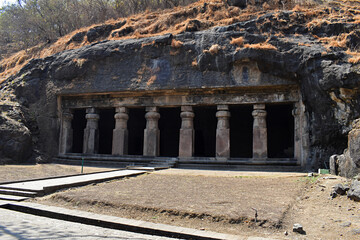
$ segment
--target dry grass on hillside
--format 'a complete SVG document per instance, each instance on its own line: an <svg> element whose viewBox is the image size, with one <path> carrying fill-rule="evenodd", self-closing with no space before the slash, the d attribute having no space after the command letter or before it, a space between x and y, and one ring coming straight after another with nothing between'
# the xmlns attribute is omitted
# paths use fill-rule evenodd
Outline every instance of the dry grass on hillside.
<svg viewBox="0 0 360 240"><path fill-rule="evenodd" d="M193 4L186 6L152 12L146 12L131 16L124 19L110 20L103 24L114 24L126 19L126 24L119 29L115 29L106 39L112 40L149 37L169 33L176 35L187 30L195 31L204 30L216 26L222 26L255 18L263 15L271 10L279 13L284 8L274 2L265 6L256 6L250 5L246 8L242 10L239 8L227 5L221 0L213 0L210 2L205 0L201 0ZM350 18L360 23L360 2L353 0L338 0L329 2L327 5L314 5L312 1L301 1L302 5L293 5L299 1L290 1L286 7L294 12L290 18L296 19L298 14L304 16L305 23L309 27L314 27L326 21L333 22L345 22ZM42 44L26 50L21 51L11 56L0 61L0 83L10 76L17 73L24 65L34 58L43 58L65 50L78 48L90 44L85 37L83 42L77 43L68 41L77 33L86 32L97 25L93 25L73 32L59 39L55 43L49 44ZM335 37L320 40L326 44L343 46L343 38L340 40ZM257 45L247 45L244 47L268 49L275 49L275 47L267 44L259 44ZM114 32L132 28L132 32L120 36L112 36ZM333 11L328 5L340 7L343 9L342 13ZM243 47L239 38L236 43L234 39L231 43ZM181 43L173 43L176 49L180 47ZM329 13L324 15L324 9L328 9ZM104 38L96 40L106 40Z"/></svg>

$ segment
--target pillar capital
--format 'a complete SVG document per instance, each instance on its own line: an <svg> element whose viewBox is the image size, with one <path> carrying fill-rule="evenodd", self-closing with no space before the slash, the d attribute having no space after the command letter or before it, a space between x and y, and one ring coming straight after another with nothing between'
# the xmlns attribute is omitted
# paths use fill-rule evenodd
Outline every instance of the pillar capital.
<svg viewBox="0 0 360 240"><path fill-rule="evenodd" d="M99 114L98 114L89 113L85 115L86 119L91 120L99 120L100 118Z"/></svg>
<svg viewBox="0 0 360 240"><path fill-rule="evenodd" d="M253 107L254 110L265 110L265 104L254 104Z"/></svg>
<svg viewBox="0 0 360 240"><path fill-rule="evenodd" d="M66 121L71 121L73 119L73 115L70 109L65 109L62 113L62 119Z"/></svg>
<svg viewBox="0 0 360 240"><path fill-rule="evenodd" d="M145 108L146 112L158 112L158 107L154 106L156 107L152 106L149 106L151 107L147 107Z"/></svg>
<svg viewBox="0 0 360 240"><path fill-rule="evenodd" d="M252 115L254 118L264 118L268 115L267 114L266 110L253 110Z"/></svg>
<svg viewBox="0 0 360 240"><path fill-rule="evenodd" d="M97 109L93 107L90 107L86 109L86 113L89 114L97 114L98 112L98 110Z"/></svg>
<svg viewBox="0 0 360 240"><path fill-rule="evenodd" d="M146 119L151 121L152 120L156 120L160 119L160 114L158 112L150 111L146 113L145 116Z"/></svg>
<svg viewBox="0 0 360 240"><path fill-rule="evenodd" d="M115 113L128 113L128 108L126 107L116 107L115 111L117 112Z"/></svg>
<svg viewBox="0 0 360 240"><path fill-rule="evenodd" d="M229 118L231 115L229 111L217 111L216 116L218 118Z"/></svg>
<svg viewBox="0 0 360 240"><path fill-rule="evenodd" d="M181 111L184 112L192 112L193 111L193 107L191 106L181 106Z"/></svg>
<svg viewBox="0 0 360 240"><path fill-rule="evenodd" d="M228 111L229 110L229 106L227 105L217 105L217 110L220 111Z"/></svg>

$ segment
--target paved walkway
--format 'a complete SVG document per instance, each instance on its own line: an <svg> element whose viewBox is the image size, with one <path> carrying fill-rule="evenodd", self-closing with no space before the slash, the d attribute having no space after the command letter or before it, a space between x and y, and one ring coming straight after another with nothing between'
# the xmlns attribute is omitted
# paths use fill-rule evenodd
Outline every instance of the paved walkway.
<svg viewBox="0 0 360 240"><path fill-rule="evenodd" d="M20 202L18 203L12 202L7 205L3 206L3 208L34 214L40 216L44 216L57 219L62 219L71 222L85 223L89 225L94 225L100 227L110 227L114 229L118 229L162 236L170 236L176 239L196 239L219 240L228 240L251 239L238 236L213 232L174 226L149 222L138 220L128 219L112 216L103 215L87 212L51 206L28 202ZM0 220L0 227L1 225L1 218Z"/></svg>
<svg viewBox="0 0 360 240"><path fill-rule="evenodd" d="M62 189L71 187L80 186L87 184L106 181L119 178L130 176L138 175L147 172L143 170L118 170L116 171L112 171L97 173L86 174L73 176L61 177L39 180L34 180L14 183L2 184L0 186L0 194L7 194L5 195L0 195L0 199L12 200L17 201L25 200L28 197L19 197L24 195L24 191L31 192L35 193L34 196L39 195L46 194ZM6 198L6 196L10 196L13 198Z"/></svg>
<svg viewBox="0 0 360 240"><path fill-rule="evenodd" d="M38 216L23 213L4 209L0 209L0 239L5 240L12 240L49 239L79 240L77 239L96 240L104 239L123 240L170 240L171 238L136 233L106 228L99 227L54 219Z"/></svg>

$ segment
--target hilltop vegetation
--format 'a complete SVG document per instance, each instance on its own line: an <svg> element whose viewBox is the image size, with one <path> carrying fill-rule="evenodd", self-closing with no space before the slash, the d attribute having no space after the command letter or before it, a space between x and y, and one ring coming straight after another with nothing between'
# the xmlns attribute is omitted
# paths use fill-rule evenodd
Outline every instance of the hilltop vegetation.
<svg viewBox="0 0 360 240"><path fill-rule="evenodd" d="M102 23L109 19L115 19L120 17L124 17L147 10L152 10L176 7L176 6L188 4L196 0L137 0L61 0L18 0L17 4L6 6L0 9L0 31L1 35L0 42L0 59L7 55L19 50L28 48L44 42L50 43L77 29L94 24Z"/></svg>
<svg viewBox="0 0 360 240"><path fill-rule="evenodd" d="M360 2L355 0L336 0L332 1L298 0L273 1L267 0L216 0L210 1L180 0L160 0L154 1L136 0L80 0L76 1L62 0L20 0L18 4L8 6L0 10L0 31L1 35L0 44L0 82L19 71L32 58L43 58L68 49L72 49L107 39L112 40L131 38L140 38L171 33L175 35L184 32L191 32L203 30L216 26L223 26L253 19L259 19L266 13L277 13L280 26L271 26L271 19L259 24L254 31L265 35L284 34L310 34L328 46L344 48L351 57L351 62L356 63L360 61L360 56L356 49L360 38L360 33L352 28L344 29L344 23L355 25L360 23ZM291 19L281 19L280 11L292 10ZM290 31L284 30L287 25L296 27ZM323 26L327 28L325 34L321 33ZM181 6L192 2L196 2L186 6Z"/></svg>

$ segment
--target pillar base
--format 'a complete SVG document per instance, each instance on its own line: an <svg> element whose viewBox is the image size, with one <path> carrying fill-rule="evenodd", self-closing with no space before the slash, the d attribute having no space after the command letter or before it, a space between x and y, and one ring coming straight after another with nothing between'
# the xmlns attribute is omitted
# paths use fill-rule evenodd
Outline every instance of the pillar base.
<svg viewBox="0 0 360 240"><path fill-rule="evenodd" d="M117 129L113 130L113 138L112 155L127 155L128 153L128 130L126 129Z"/></svg>
<svg viewBox="0 0 360 240"><path fill-rule="evenodd" d="M160 130L156 129L145 129L144 132L144 144L143 155L146 156L158 156L160 151L159 152L160 140Z"/></svg>
<svg viewBox="0 0 360 240"><path fill-rule="evenodd" d="M230 156L230 129L217 129L216 134L216 157L225 158L229 158Z"/></svg>

